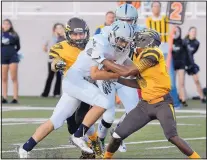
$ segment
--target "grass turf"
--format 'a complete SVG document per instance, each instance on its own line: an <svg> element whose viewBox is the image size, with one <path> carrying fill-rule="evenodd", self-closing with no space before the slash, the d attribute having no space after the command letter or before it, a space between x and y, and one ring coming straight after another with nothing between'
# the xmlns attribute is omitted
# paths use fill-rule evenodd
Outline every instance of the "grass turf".
<svg viewBox="0 0 207 160"><path fill-rule="evenodd" d="M150 125L150 124L128 137L125 141L127 143L134 142L140 142L136 144L127 144L127 152L123 153L117 152L114 157L117 158L183 158L181 159L187 158L181 152L170 143L166 141L162 142L158 142L155 140L165 140L165 138L160 125ZM69 135L65 124L63 127L56 131L52 133L34 148L39 150L32 151L31 158L78 158L80 155L80 151L76 148L57 148L63 145L68 145L68 141ZM18 154L14 151L16 147L14 144L23 143L30 137L39 125L40 124L24 124L22 125L2 125L2 158L18 158ZM183 138L195 138L206 137L206 118L204 117L191 118L190 116L201 115L198 113L176 113L176 116L188 116L190 117L184 118L177 118L177 123L180 124L181 123L186 125L177 125L179 134ZM2 111L2 119L9 118L30 118L47 118L51 116L52 110L35 111L35 110L30 111L26 110L21 111ZM28 97L20 97L20 104L14 106L29 106L33 107L37 106L48 107L54 107L58 100L58 98L50 98ZM192 140L186 140L203 158L206 158L206 139L202 139ZM188 101L189 107L183 109L204 109L206 104L201 104L200 101L194 101L190 100L192 101ZM124 113L117 113L115 118L119 118ZM106 143L107 143L110 137L111 136L107 136ZM166 147L164 148L152 148L154 147ZM4 124L11 123L9 122L2 122ZM156 142L145 142L151 140ZM3 106L11 106L11 104ZM188 125L189 124L193 126Z"/></svg>

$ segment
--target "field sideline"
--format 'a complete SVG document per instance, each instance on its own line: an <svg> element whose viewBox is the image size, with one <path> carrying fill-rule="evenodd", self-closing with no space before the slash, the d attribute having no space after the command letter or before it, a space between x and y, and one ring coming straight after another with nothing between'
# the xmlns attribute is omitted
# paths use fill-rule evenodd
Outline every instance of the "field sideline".
<svg viewBox="0 0 207 160"><path fill-rule="evenodd" d="M2 121L1 119L2 127L2 158L18 158L18 156L15 149L17 145L24 143L33 133L39 125L50 117L53 111L54 107L58 100L54 98L48 98L30 97L32 98L21 97L20 101L21 104L13 106L9 104L2 107ZM151 123L139 131L128 137L125 141L128 151L125 153L116 152L115 158L177 158L185 159L186 157L176 148L166 140L158 121L152 121ZM175 111L176 115L178 130L179 134L204 158L206 158L206 106L198 101L189 101L189 107L181 109ZM31 158L78 158L80 155L80 151L72 145L68 143L69 136L66 125L64 126L50 135L43 141L37 145L31 154ZM122 115L124 110L121 105L117 110L115 123L117 123L119 119ZM108 136L106 142L107 144L110 136Z"/></svg>

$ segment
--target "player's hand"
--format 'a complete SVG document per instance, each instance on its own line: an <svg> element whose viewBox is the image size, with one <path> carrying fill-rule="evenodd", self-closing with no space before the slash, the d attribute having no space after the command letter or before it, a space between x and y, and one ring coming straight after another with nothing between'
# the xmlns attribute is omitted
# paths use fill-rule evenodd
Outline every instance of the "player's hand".
<svg viewBox="0 0 207 160"><path fill-rule="evenodd" d="M56 70L59 70L64 71L66 68L66 63L63 61L61 60L57 62L55 66Z"/></svg>

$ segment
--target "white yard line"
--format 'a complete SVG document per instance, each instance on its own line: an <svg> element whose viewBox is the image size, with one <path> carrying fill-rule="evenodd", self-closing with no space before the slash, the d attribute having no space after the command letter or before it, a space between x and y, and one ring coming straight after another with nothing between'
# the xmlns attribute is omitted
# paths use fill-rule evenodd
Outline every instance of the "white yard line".
<svg viewBox="0 0 207 160"><path fill-rule="evenodd" d="M3 112L6 111L23 110L54 110L55 107L36 107L20 106L2 106L2 110ZM205 109L195 110L183 110L179 109L181 110L175 110L175 112L180 113L195 113L206 114L206 110ZM116 112L125 112L125 109L116 109Z"/></svg>
<svg viewBox="0 0 207 160"><path fill-rule="evenodd" d="M140 144L153 143L164 142L168 142L166 139L164 140L151 140L147 141L133 142L127 142L124 144ZM185 138L183 139L187 141L200 140L204 140L207 138L205 137L200 137L196 138Z"/></svg>
<svg viewBox="0 0 207 160"><path fill-rule="evenodd" d="M15 125L19 125L34 124L40 124L46 121L47 120L49 119L43 118L3 118L2 121L3 122L2 125L4 126ZM195 124L181 123L177 123L178 126L200 126L200 124ZM160 125L160 123L158 122L151 122L147 125ZM119 121L119 119L115 119L114 124L117 124ZM100 122L100 120L96 122L96 124ZM184 118L188 118L190 117L186 117ZM20 123L17 123L18 122Z"/></svg>
<svg viewBox="0 0 207 160"><path fill-rule="evenodd" d="M41 148L33 149L33 151L38 151L47 150L51 150L64 149L72 148L76 148L77 147L73 145L69 145L65 147L60 147L46 148ZM15 150L10 150L6 151L2 151L2 153L9 153L18 152Z"/></svg>
<svg viewBox="0 0 207 160"><path fill-rule="evenodd" d="M155 147L145 148L146 150L150 150L155 149L153 150L160 149L165 149L170 148L174 148L176 146L163 146L159 147Z"/></svg>
<svg viewBox="0 0 207 160"><path fill-rule="evenodd" d="M37 151L46 150L50 150L63 149L72 148L76 148L75 146L71 145L61 145L58 147L46 148L42 148L32 149ZM166 140L148 140L150 141L146 141L132 142L127 142L125 143L126 145L139 144L156 143L163 142L169 142ZM185 138L183 139L189 141L198 140L204 140L207 138L205 137L200 137L196 138ZM6 151L2 151L2 153L12 153L17 151L15 150L10 150ZM15 145L20 145L21 143L17 144L12 144ZM150 148L154 148L156 147L152 147ZM164 147L166 147L165 145ZM170 147L172 147L171 145ZM158 147L157 149L159 149Z"/></svg>

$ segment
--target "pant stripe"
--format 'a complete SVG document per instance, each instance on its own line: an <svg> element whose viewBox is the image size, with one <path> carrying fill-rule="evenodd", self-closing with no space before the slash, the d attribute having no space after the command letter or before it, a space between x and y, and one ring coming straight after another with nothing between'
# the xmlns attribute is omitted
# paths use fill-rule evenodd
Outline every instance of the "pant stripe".
<svg viewBox="0 0 207 160"><path fill-rule="evenodd" d="M173 115L174 120L176 120L174 112L174 109L172 104L169 104L171 110Z"/></svg>

